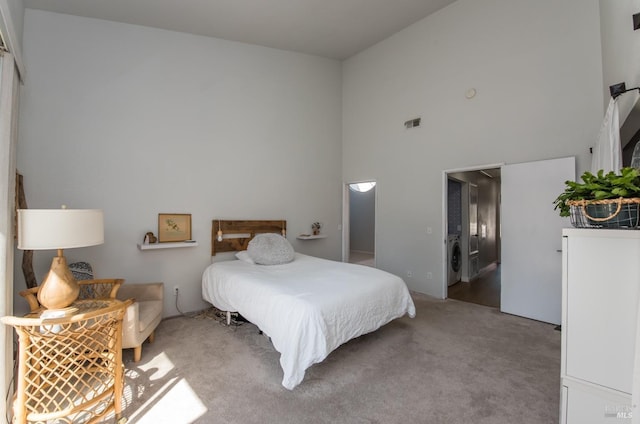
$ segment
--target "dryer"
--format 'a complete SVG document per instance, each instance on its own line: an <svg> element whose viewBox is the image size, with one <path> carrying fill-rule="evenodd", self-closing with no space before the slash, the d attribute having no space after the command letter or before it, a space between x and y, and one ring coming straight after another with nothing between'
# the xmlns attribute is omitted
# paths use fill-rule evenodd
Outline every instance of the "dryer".
<svg viewBox="0 0 640 424"><path fill-rule="evenodd" d="M450 234L447 241L448 253L447 263L448 265L448 287L456 283L461 280L462 258L460 244L460 235Z"/></svg>

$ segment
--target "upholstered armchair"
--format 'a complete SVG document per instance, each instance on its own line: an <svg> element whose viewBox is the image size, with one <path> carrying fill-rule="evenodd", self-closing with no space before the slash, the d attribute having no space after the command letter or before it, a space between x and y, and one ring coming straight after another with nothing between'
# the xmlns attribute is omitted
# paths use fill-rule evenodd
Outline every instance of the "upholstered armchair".
<svg viewBox="0 0 640 424"><path fill-rule="evenodd" d="M133 299L134 303L129 306L126 311L123 320L123 348L134 348L134 362L138 362L141 359L142 347L143 342L148 338L150 343L154 342L155 330L162 318L164 297L164 286L162 282L158 283L130 284L123 285L117 293L117 298L122 300Z"/></svg>

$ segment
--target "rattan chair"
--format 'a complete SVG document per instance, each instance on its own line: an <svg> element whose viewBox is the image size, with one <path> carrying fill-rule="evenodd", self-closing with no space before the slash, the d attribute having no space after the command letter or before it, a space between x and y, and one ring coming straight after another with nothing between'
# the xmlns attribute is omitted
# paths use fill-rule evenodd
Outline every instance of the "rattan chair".
<svg viewBox="0 0 640 424"><path fill-rule="evenodd" d="M123 348L134 348L134 362L140 362L142 353L142 344L146 340L153 344L156 329L162 318L163 312L164 287L163 283L154 283L134 284L123 286L125 279L95 279L79 281L80 289L79 299L112 299L117 298L123 300L130 299L134 300L127 309L123 326ZM32 312L40 310L41 306L38 301L37 296L38 287L34 287L18 293L26 299Z"/></svg>
<svg viewBox="0 0 640 424"><path fill-rule="evenodd" d="M75 423L95 423L103 421L113 412L118 423L127 419L121 418L123 385L122 344L122 318L129 303L111 299L76 301L73 306L77 309L73 315L60 318L38 319L39 312L29 314L34 317L2 317L1 322L14 327L18 335L19 349L16 392L13 405L14 413L13 422L18 424L51 422L68 424Z"/></svg>
<svg viewBox="0 0 640 424"><path fill-rule="evenodd" d="M125 280L123 279L93 279L91 280L82 280L77 282L80 287L78 299L80 300L87 299L115 299L119 289ZM38 301L37 294L39 287L33 287L18 293L26 299L32 312L39 310L41 306Z"/></svg>

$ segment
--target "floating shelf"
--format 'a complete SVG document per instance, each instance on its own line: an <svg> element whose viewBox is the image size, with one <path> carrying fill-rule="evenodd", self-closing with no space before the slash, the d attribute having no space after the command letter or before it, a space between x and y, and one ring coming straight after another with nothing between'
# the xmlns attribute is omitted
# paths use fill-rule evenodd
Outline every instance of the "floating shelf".
<svg viewBox="0 0 640 424"><path fill-rule="evenodd" d="M198 246L198 243L195 241L191 242L174 242L164 243L142 244L137 244L138 250L152 250L161 249L178 248L193 247Z"/></svg>
<svg viewBox="0 0 640 424"><path fill-rule="evenodd" d="M297 239L303 240L307 240L318 239L326 238L327 236L323 234L315 235L306 235L302 234L297 236Z"/></svg>

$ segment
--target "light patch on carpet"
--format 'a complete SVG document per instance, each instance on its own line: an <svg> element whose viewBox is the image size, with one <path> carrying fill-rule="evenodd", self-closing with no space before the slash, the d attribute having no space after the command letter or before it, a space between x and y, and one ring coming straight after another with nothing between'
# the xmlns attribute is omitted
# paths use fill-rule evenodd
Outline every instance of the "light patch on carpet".
<svg viewBox="0 0 640 424"><path fill-rule="evenodd" d="M140 365L138 369L148 374L148 378L152 381L164 378L169 372L175 368L174 364L171 361L168 357L165 352L161 352L146 363Z"/></svg>
<svg viewBox="0 0 640 424"><path fill-rule="evenodd" d="M200 399L185 379L172 379L139 409L129 415L129 422L133 422L141 424L156 424L160 423L183 424L193 423L207 412L207 408Z"/></svg>

